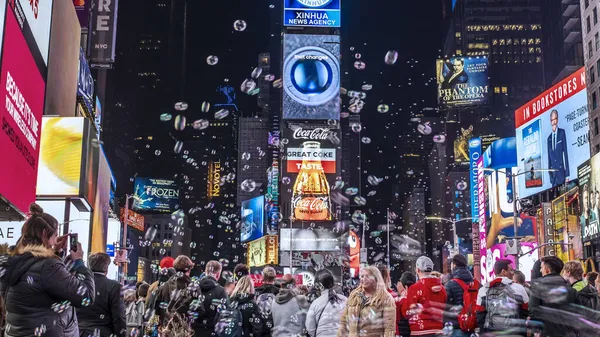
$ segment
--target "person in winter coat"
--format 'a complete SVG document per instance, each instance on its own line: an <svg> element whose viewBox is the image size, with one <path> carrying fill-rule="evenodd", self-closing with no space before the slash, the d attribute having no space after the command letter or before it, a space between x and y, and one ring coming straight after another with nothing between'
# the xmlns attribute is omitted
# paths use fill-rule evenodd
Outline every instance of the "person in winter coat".
<svg viewBox="0 0 600 337"><path fill-rule="evenodd" d="M460 328L457 320L457 316L462 309L464 301L463 300L463 289L458 282L461 281L468 287L470 285L475 283L473 277L467 266L467 259L463 255L457 254L452 257L451 267L452 269L452 278L446 283L445 288L447 296L446 305L446 309L447 313L445 321L450 323L453 325L453 329L452 337L470 337L471 333L463 332Z"/></svg>
<svg viewBox="0 0 600 337"><path fill-rule="evenodd" d="M66 249L68 235L57 237L58 221L46 212L34 202L30 207L31 216L23 225L20 238L10 258L1 265L5 272L0 279L0 293L5 300L6 318L5 337L27 337L39 335L47 337L79 337L79 330L75 308L85 307L93 303L95 298L95 290L93 274L83 263L83 250L80 243L75 251L71 250L72 274L58 256Z"/></svg>
<svg viewBox="0 0 600 337"><path fill-rule="evenodd" d="M396 309L394 300L387 290L387 288L379 270L373 266L369 266L360 268L360 285L350 295L340 321L340 326L337 337L394 337L396 332Z"/></svg>
<svg viewBox="0 0 600 337"><path fill-rule="evenodd" d="M217 283L221 276L222 266L220 262L212 260L206 264L205 277L200 280L199 286L201 294L203 298L202 306L205 312L193 321L192 326L195 332L195 336L213 336L215 327L215 318L218 308L226 303L227 299L227 295L224 288Z"/></svg>
<svg viewBox="0 0 600 337"><path fill-rule="evenodd" d="M389 269L384 265L378 265L378 267L377 267L381 274L385 284L388 292L392 297L395 301L397 310L396 311L396 322L398 322L401 318L401 308L399 311L398 306L399 296L397 292L393 289L392 288L390 273ZM400 335L398 324L396 324L396 336Z"/></svg>
<svg viewBox="0 0 600 337"><path fill-rule="evenodd" d="M342 314L346 304L347 298L341 294L337 294L333 288L335 284L333 275L328 270L324 269L317 272L316 281L323 289L321 295L311 303L306 319L306 328L310 337L335 337L339 328L340 322L339 318Z"/></svg>
<svg viewBox="0 0 600 337"><path fill-rule="evenodd" d="M137 299L131 302L132 303L127 303L127 298L125 299L126 307L127 336L140 336L144 335L143 330L144 322L145 306L145 302L149 287L145 282L138 287L137 294Z"/></svg>
<svg viewBox="0 0 600 337"><path fill-rule="evenodd" d="M407 299L402 308L402 313L409 317L411 336L435 336L442 333L443 323L443 312L447 298L445 290L439 278L431 276L434 266L432 260L425 256L420 256L416 262L416 271L419 279L414 285L410 287L407 293Z"/></svg>
<svg viewBox="0 0 600 337"><path fill-rule="evenodd" d="M236 304L238 309L242 315L242 336L246 337L250 336L259 337L261 336L264 324L257 305L254 300L255 291L252 280L249 276L242 276L238 281L236 286L231 296L230 302Z"/></svg>
<svg viewBox="0 0 600 337"><path fill-rule="evenodd" d="M77 309L77 315L79 322L80 333L82 336L97 335L104 337L115 336L122 337L126 336L126 330L125 309L123 300L121 283L108 279L106 276L111 261L108 255L104 253L97 253L89 256L88 261L88 266L94 274L96 296L96 300L92 305L82 308Z"/></svg>
<svg viewBox="0 0 600 337"><path fill-rule="evenodd" d="M282 288L276 296L272 304L271 310L273 325L271 332L271 337L281 337L296 336L303 333L305 325L306 315L310 305L306 297L297 293L295 289L295 281L292 275L286 274L282 279Z"/></svg>
<svg viewBox="0 0 600 337"><path fill-rule="evenodd" d="M187 289L188 286L192 281L189 275L194 265L190 258L184 255L181 255L176 258L174 263L175 275L172 277L159 288L154 310L159 316L159 326L165 326L168 322L169 317L168 313L169 309L168 308L174 299L173 297L180 293L183 289Z"/></svg>
<svg viewBox="0 0 600 337"><path fill-rule="evenodd" d="M262 273L263 279L263 284L256 288L256 294L257 296L264 293L270 293L276 296L281 288L275 285L276 275L276 270L272 267L268 266L263 269Z"/></svg>
<svg viewBox="0 0 600 337"><path fill-rule="evenodd" d="M542 278L536 280L533 284L531 290L531 298L529 304L529 311L531 320L542 322L544 326L541 336L546 337L573 337L578 335L578 329L576 325L579 320L571 313L571 305L575 303L576 299L576 292L565 279L560 276L562 270L564 265L560 259L554 256L546 256L541 259L541 270Z"/></svg>
<svg viewBox="0 0 600 337"><path fill-rule="evenodd" d="M406 313L402 313L402 308L407 300L408 289L416 283L416 279L415 275L410 272L404 272L401 276L400 280L397 284L397 288L399 296L396 302L398 332L398 336L403 337L410 337L411 333L410 328L409 321Z"/></svg>
<svg viewBox="0 0 600 337"><path fill-rule="evenodd" d="M564 266L562 273L563 278L570 283L571 287L577 291L577 303L586 307L586 308L598 311L600 310L600 298L597 291L594 286L586 283L583 278L584 271L581 262L577 261L568 261Z"/></svg>

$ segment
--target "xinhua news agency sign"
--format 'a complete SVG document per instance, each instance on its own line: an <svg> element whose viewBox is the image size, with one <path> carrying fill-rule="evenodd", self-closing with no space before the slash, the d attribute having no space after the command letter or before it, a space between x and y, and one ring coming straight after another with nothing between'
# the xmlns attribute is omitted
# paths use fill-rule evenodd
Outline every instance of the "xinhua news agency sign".
<svg viewBox="0 0 600 337"><path fill-rule="evenodd" d="M341 21L341 8L340 4L341 0L284 0L284 26L322 27L340 27Z"/></svg>
<svg viewBox="0 0 600 337"><path fill-rule="evenodd" d="M115 50L117 26L117 18L118 0L94 0L92 3L89 41L88 52L88 57L91 68L96 68L111 69L115 59Z"/></svg>

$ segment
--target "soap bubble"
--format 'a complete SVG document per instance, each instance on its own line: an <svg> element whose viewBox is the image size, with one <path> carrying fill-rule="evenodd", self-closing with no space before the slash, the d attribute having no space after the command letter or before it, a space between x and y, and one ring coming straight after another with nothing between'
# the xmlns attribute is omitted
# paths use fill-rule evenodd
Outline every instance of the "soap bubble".
<svg viewBox="0 0 600 337"><path fill-rule="evenodd" d="M361 132L362 128L362 127L361 123L356 123L356 122L351 124L351 130L356 133L357 133Z"/></svg>
<svg viewBox="0 0 600 337"><path fill-rule="evenodd" d="M389 65L391 65L395 64L398 58L398 52L394 50L391 50L387 52L385 56L385 63Z"/></svg>
<svg viewBox="0 0 600 337"><path fill-rule="evenodd" d="M174 107L176 111L183 111L187 110L188 106L189 105L185 102L177 102Z"/></svg>
<svg viewBox="0 0 600 337"><path fill-rule="evenodd" d="M181 152L183 146L183 142L181 141L177 141L174 147L174 151L177 155L178 154Z"/></svg>
<svg viewBox="0 0 600 337"><path fill-rule="evenodd" d="M233 25L234 29L235 30L239 32L240 32L244 31L247 27L247 25L246 21L242 20L236 20Z"/></svg>
<svg viewBox="0 0 600 337"><path fill-rule="evenodd" d="M427 121L426 123L420 124L418 125L417 129L420 133L424 135L428 135L431 134L432 130L431 126L430 125Z"/></svg>
<svg viewBox="0 0 600 337"><path fill-rule="evenodd" d="M179 115L177 115L174 121L174 126L175 130L180 131L184 130L185 128L186 120L185 116Z"/></svg>
<svg viewBox="0 0 600 337"><path fill-rule="evenodd" d="M279 89L283 87L283 84L282 79L278 79L273 82L273 87L277 89Z"/></svg>
<svg viewBox="0 0 600 337"><path fill-rule="evenodd" d="M160 156L161 154L161 150L156 150L155 153L156 156Z"/></svg>
<svg viewBox="0 0 600 337"><path fill-rule="evenodd" d="M210 106L211 106L209 102L205 101L204 101L201 106L201 111L205 113L206 113L210 110Z"/></svg>
<svg viewBox="0 0 600 337"><path fill-rule="evenodd" d="M282 183L286 185L290 184L291 181L289 177L283 177L282 179Z"/></svg>
<svg viewBox="0 0 600 337"><path fill-rule="evenodd" d="M252 155L248 152L244 152L242 155L242 160L250 160L251 156Z"/></svg>
<svg viewBox="0 0 600 337"><path fill-rule="evenodd" d="M214 117L219 120L226 118L229 114L229 110L225 109L218 110L220 111L215 112Z"/></svg>
<svg viewBox="0 0 600 337"><path fill-rule="evenodd" d="M358 70L364 70L366 67L366 63L362 61L358 61L354 62L354 67Z"/></svg>
<svg viewBox="0 0 600 337"><path fill-rule="evenodd" d="M362 86L362 90L366 91L370 91L371 90L373 86L369 84L365 84Z"/></svg>
<svg viewBox="0 0 600 337"><path fill-rule="evenodd" d="M389 106L386 104L380 104L377 109L379 113L387 113L389 110Z"/></svg>
<svg viewBox="0 0 600 337"><path fill-rule="evenodd" d="M247 79L245 80L244 80L240 88L243 93L248 93L256 88L257 85L255 81L251 79Z"/></svg>
<svg viewBox="0 0 600 337"><path fill-rule="evenodd" d="M256 187L256 182L250 179L246 179L248 180L244 180L241 184L241 189L246 192L253 192Z"/></svg>
<svg viewBox="0 0 600 337"><path fill-rule="evenodd" d="M371 143L371 139L368 137L362 137L361 141L363 141L361 142L365 144L369 144Z"/></svg>
<svg viewBox="0 0 600 337"><path fill-rule="evenodd" d="M160 115L160 120L164 122L166 121L170 121L172 119L172 115L168 113L164 113Z"/></svg>
<svg viewBox="0 0 600 337"><path fill-rule="evenodd" d="M446 135L434 135L433 137L433 141L436 143L444 143L446 139L445 136Z"/></svg>
<svg viewBox="0 0 600 337"><path fill-rule="evenodd" d="M205 129L209 126L210 122L208 120L200 119L193 122L193 128L196 130L201 130Z"/></svg>
<svg viewBox="0 0 600 337"><path fill-rule="evenodd" d="M217 56L211 55L207 57L206 61L208 65L212 66L216 65L219 61L219 58Z"/></svg>
<svg viewBox="0 0 600 337"><path fill-rule="evenodd" d="M261 76L262 72L262 68L258 68L258 67L256 68L252 71L251 76L253 79L257 79Z"/></svg>

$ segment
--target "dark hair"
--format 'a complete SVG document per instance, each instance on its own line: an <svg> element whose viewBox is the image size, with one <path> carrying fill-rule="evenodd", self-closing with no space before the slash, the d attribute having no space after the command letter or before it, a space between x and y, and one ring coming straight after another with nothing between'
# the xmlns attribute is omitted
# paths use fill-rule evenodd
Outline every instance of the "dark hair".
<svg viewBox="0 0 600 337"><path fill-rule="evenodd" d="M160 270L159 283L163 283L168 281L172 276L176 274L176 272L174 268L164 268Z"/></svg>
<svg viewBox="0 0 600 337"><path fill-rule="evenodd" d="M333 276L331 272L325 269L321 269L323 270L319 270L315 276L316 282L322 285L324 290L329 290L328 301L332 304L336 303L340 300L335 290L333 289L335 285L335 281Z"/></svg>
<svg viewBox="0 0 600 337"><path fill-rule="evenodd" d="M236 279L239 279L245 276L247 276L249 275L249 271L248 267L244 264L240 264L242 263L238 264L237 264L234 269L234 275Z"/></svg>
<svg viewBox="0 0 600 337"><path fill-rule="evenodd" d="M191 270L194 266L194 264L190 258L184 255L179 255L175 260L173 266L173 267L176 271L177 272L187 272Z"/></svg>
<svg viewBox="0 0 600 337"><path fill-rule="evenodd" d="M465 256L459 254L452 256L452 263L457 267L467 267L468 264L467 259Z"/></svg>
<svg viewBox="0 0 600 337"><path fill-rule="evenodd" d="M536 260L534 263L534 264L531 271L531 280L533 281L542 277L541 270L541 265L542 261L540 260Z"/></svg>
<svg viewBox="0 0 600 337"><path fill-rule="evenodd" d="M111 263L110 257L108 254L100 252L101 253L96 253L89 256L88 259L88 265L91 271L94 272L100 272L104 273L107 272L110 261Z"/></svg>
<svg viewBox="0 0 600 337"><path fill-rule="evenodd" d="M588 272L586 278L588 284L593 286L595 284L597 277L598 279L599 274L596 272Z"/></svg>
<svg viewBox="0 0 600 337"><path fill-rule="evenodd" d="M517 269L514 273L514 278L516 278L517 283L521 284L525 284L526 280L524 273L518 270Z"/></svg>
<svg viewBox="0 0 600 337"><path fill-rule="evenodd" d="M554 256L546 256L541 259L542 263L546 265L551 271L552 274L559 274L561 273L564 266L564 263L558 257Z"/></svg>
<svg viewBox="0 0 600 337"><path fill-rule="evenodd" d="M513 262L507 259L499 259L501 260L497 260L494 265L494 273L497 275L501 274L502 270L508 270L509 267L512 263Z"/></svg>
<svg viewBox="0 0 600 337"><path fill-rule="evenodd" d="M21 231L21 237L16 247L23 247L29 245L41 245L48 246L48 240L58 231L58 221L51 215L44 213L43 208L35 203L29 205L29 210L31 215L23 225Z"/></svg>
<svg viewBox="0 0 600 337"><path fill-rule="evenodd" d="M406 271L401 275L400 281L404 287L408 288L416 283L416 278L414 274L410 272Z"/></svg>
<svg viewBox="0 0 600 337"><path fill-rule="evenodd" d="M137 292L138 297L143 298L147 297L148 291L150 287L150 285L144 282L138 287Z"/></svg>

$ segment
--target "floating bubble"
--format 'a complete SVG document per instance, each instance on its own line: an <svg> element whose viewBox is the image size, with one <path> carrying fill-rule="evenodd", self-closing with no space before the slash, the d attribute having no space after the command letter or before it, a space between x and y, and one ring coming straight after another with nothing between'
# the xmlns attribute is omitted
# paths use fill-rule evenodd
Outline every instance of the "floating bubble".
<svg viewBox="0 0 600 337"><path fill-rule="evenodd" d="M414 175L414 171L412 170L407 170L406 173L408 175Z"/></svg>
<svg viewBox="0 0 600 337"><path fill-rule="evenodd" d="M429 123L427 122L418 125L417 129L420 133L424 135L428 135L431 134L432 130L432 129Z"/></svg>
<svg viewBox="0 0 600 337"><path fill-rule="evenodd" d="M366 199L363 197L359 196L355 196L354 199L353 199L356 204L360 206L364 206L366 203Z"/></svg>
<svg viewBox="0 0 600 337"><path fill-rule="evenodd" d="M155 227L152 227L148 228L144 236L144 239L148 241L153 241L156 236L157 232L157 228Z"/></svg>
<svg viewBox="0 0 600 337"><path fill-rule="evenodd" d="M358 70L363 70L367 67L366 66L365 62L361 61L355 61L354 63L354 67Z"/></svg>
<svg viewBox="0 0 600 337"><path fill-rule="evenodd" d="M194 121L192 127L196 130L201 130L205 129L209 126L210 122L207 120L203 119L199 119L199 120Z"/></svg>
<svg viewBox="0 0 600 337"><path fill-rule="evenodd" d="M349 205L349 199L343 195L343 194L338 191L332 191L331 194L331 199L334 204L345 206Z"/></svg>
<svg viewBox="0 0 600 337"><path fill-rule="evenodd" d="M366 217L366 215L359 210L356 210L352 215L351 219L353 223L358 224L364 224Z"/></svg>
<svg viewBox="0 0 600 337"><path fill-rule="evenodd" d="M371 90L373 86L369 84L365 84L362 86L362 90L366 91L370 91Z"/></svg>
<svg viewBox="0 0 600 337"><path fill-rule="evenodd" d="M289 177L283 177L282 179L282 183L286 185L290 184L291 180Z"/></svg>
<svg viewBox="0 0 600 337"><path fill-rule="evenodd" d="M256 68L252 71L251 76L253 79L257 79L261 76L262 72L262 68L258 68L258 67Z"/></svg>
<svg viewBox="0 0 600 337"><path fill-rule="evenodd" d="M360 113L364 107L364 102L359 100L350 105L349 110L353 113Z"/></svg>
<svg viewBox="0 0 600 337"><path fill-rule="evenodd" d="M456 184L456 189L460 191L463 191L467 189L468 185L466 181L458 181Z"/></svg>
<svg viewBox="0 0 600 337"><path fill-rule="evenodd" d="M444 143L446 139L445 135L434 135L433 137L433 141L436 143Z"/></svg>
<svg viewBox="0 0 600 337"><path fill-rule="evenodd" d="M177 141L174 147L174 152L177 154L179 154L181 151L183 147L183 142L181 141Z"/></svg>
<svg viewBox="0 0 600 337"><path fill-rule="evenodd" d="M257 86L256 82L252 79L247 79L243 81L240 88L243 93L247 93L250 91L254 90Z"/></svg>
<svg viewBox="0 0 600 337"><path fill-rule="evenodd" d="M219 58L217 56L211 55L207 57L206 61L208 65L212 66L216 65L219 61Z"/></svg>
<svg viewBox="0 0 600 337"><path fill-rule="evenodd" d="M254 96L260 93L260 88L256 88L254 89L249 91L248 94L248 95L253 96Z"/></svg>
<svg viewBox="0 0 600 337"><path fill-rule="evenodd" d="M376 195L377 192L373 190L373 191L368 192L367 196L370 197Z"/></svg>
<svg viewBox="0 0 600 337"><path fill-rule="evenodd" d="M365 144L369 144L371 143L371 139L368 137L362 137L361 141L363 141L361 142Z"/></svg>
<svg viewBox="0 0 600 337"><path fill-rule="evenodd" d="M345 192L346 195L351 196L357 195L359 190L355 187L348 187Z"/></svg>
<svg viewBox="0 0 600 337"><path fill-rule="evenodd" d="M245 30L247 28L247 24L246 21L242 20L236 20L233 25L235 31L241 32Z"/></svg>
<svg viewBox="0 0 600 337"><path fill-rule="evenodd" d="M250 179L246 179L248 180L244 180L241 184L241 189L246 192L253 192L256 187L256 182Z"/></svg>
<svg viewBox="0 0 600 337"><path fill-rule="evenodd" d="M164 113L160 115L160 121L167 122L165 121L170 121L172 119L172 115L168 113Z"/></svg>
<svg viewBox="0 0 600 337"><path fill-rule="evenodd" d="M161 150L156 150L155 153L156 156L160 156L161 154Z"/></svg>
<svg viewBox="0 0 600 337"><path fill-rule="evenodd" d="M209 102L205 101L204 101L201 106L201 110L203 113L207 113L210 109L211 106Z"/></svg>
<svg viewBox="0 0 600 337"><path fill-rule="evenodd" d="M214 113L215 120L216 119L220 120L226 118L229 114L229 110L226 109L222 109Z"/></svg>
<svg viewBox="0 0 600 337"><path fill-rule="evenodd" d="M357 53L354 55L355 59L361 59L362 57L363 56L359 53Z"/></svg>
<svg viewBox="0 0 600 337"><path fill-rule="evenodd" d="M273 82L273 87L277 89L279 89L283 87L283 84L282 79L278 79Z"/></svg>
<svg viewBox="0 0 600 337"><path fill-rule="evenodd" d="M175 130L180 131L184 130L185 128L186 120L185 116L179 115L177 115L174 121L174 126Z"/></svg>
<svg viewBox="0 0 600 337"><path fill-rule="evenodd" d="M367 182L373 186L377 186L381 181L382 183L383 179L377 178L377 177L373 175L369 175L367 180L369 181Z"/></svg>
<svg viewBox="0 0 600 337"><path fill-rule="evenodd" d="M362 128L362 127L361 123L356 123L356 122L351 124L351 130L356 133L357 133L361 132Z"/></svg>
<svg viewBox="0 0 600 337"><path fill-rule="evenodd" d="M411 118L410 121L413 122L419 123L421 122L421 118L415 117L413 118Z"/></svg>
<svg viewBox="0 0 600 337"><path fill-rule="evenodd" d="M275 79L275 75L271 74L268 74L264 76L264 80L270 82L271 82Z"/></svg>
<svg viewBox="0 0 600 337"><path fill-rule="evenodd" d="M250 160L251 156L252 155L248 152L244 152L242 155L242 160Z"/></svg>
<svg viewBox="0 0 600 337"><path fill-rule="evenodd" d="M377 109L379 113L387 113L389 110L389 106L386 104L380 104Z"/></svg>
<svg viewBox="0 0 600 337"><path fill-rule="evenodd" d="M395 64L398 58L398 52L394 50L391 50L387 52L385 56L385 63L389 65L391 65Z"/></svg>
<svg viewBox="0 0 600 337"><path fill-rule="evenodd" d="M188 104L185 102L177 102L174 106L175 110L178 111L184 111L188 109Z"/></svg>
<svg viewBox="0 0 600 337"><path fill-rule="evenodd" d="M350 114L347 112L341 112L340 115L341 118L348 118Z"/></svg>
<svg viewBox="0 0 600 337"><path fill-rule="evenodd" d="M338 125L338 121L333 119L329 119L328 122L327 120L328 126L330 126L334 127Z"/></svg>

